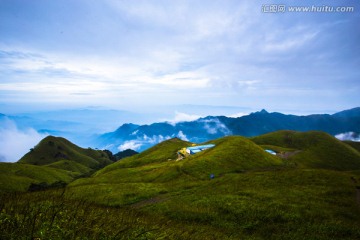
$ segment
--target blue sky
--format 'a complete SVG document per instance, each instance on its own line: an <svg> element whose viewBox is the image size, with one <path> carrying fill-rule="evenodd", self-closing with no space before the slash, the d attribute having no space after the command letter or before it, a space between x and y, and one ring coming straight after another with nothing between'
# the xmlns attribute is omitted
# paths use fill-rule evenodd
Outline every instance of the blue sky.
<svg viewBox="0 0 360 240"><path fill-rule="evenodd" d="M174 107L186 104L208 106L228 106L258 110L263 109L291 113L331 112L360 106L360 2L356 0L331 0L323 1L289 0L279 2L291 6L354 6L354 13L265 13L261 11L263 4L277 3L273 1L252 0L244 1L219 0L167 1L151 0L147 1L115 0L0 0L0 113L15 108L30 110L95 106L107 108L142 111L151 111L163 106Z"/></svg>

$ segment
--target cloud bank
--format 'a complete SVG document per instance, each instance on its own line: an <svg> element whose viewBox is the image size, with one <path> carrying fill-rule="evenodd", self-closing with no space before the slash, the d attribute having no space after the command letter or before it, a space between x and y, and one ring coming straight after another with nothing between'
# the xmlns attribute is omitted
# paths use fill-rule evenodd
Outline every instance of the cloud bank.
<svg viewBox="0 0 360 240"><path fill-rule="evenodd" d="M137 139L125 141L123 144L119 145L117 149L120 151L123 151L127 149L131 149L136 151L140 150L144 147L157 144L163 141L170 139L172 137L168 136L156 135L150 136L150 137L145 134L144 134L141 136L137 137Z"/></svg>
<svg viewBox="0 0 360 240"><path fill-rule="evenodd" d="M47 135L41 134L31 128L23 129L19 129L15 123L7 118L5 118L0 121L0 162L15 162L17 161L32 148L42 139Z"/></svg>
<svg viewBox="0 0 360 240"><path fill-rule="evenodd" d="M347 140L360 142L360 134L353 132L344 132L346 133L342 133L335 135L336 138L342 141L343 141Z"/></svg>
<svg viewBox="0 0 360 240"><path fill-rule="evenodd" d="M120 151L125 151L123 150L131 149L136 151L140 151L143 150L148 147L162 142L169 139L176 137L180 138L180 139L185 141L189 141L189 140L185 134L180 130L177 134L173 134L170 136L166 135L168 136L159 135L147 136L148 135L144 134L141 136L139 136L135 139L126 141L120 145L116 148Z"/></svg>
<svg viewBox="0 0 360 240"><path fill-rule="evenodd" d="M202 116L194 114L189 114L181 112L176 111L175 114L174 118L170 120L167 120L168 123L172 125L175 125L180 122L184 122L193 121L198 119L202 117Z"/></svg>
<svg viewBox="0 0 360 240"><path fill-rule="evenodd" d="M204 128L208 133L213 135L218 133L219 132L227 136L232 134L231 130L228 129L225 124L223 124L218 118L214 118L212 119L206 119L199 121L202 122L204 124Z"/></svg>

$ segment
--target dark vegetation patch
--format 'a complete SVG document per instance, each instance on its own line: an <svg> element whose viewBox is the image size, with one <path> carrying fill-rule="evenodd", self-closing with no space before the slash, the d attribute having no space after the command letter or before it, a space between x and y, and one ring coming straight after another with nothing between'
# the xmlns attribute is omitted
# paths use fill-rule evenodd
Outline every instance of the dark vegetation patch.
<svg viewBox="0 0 360 240"><path fill-rule="evenodd" d="M56 181L56 182L49 184L45 182L37 183L31 183L28 189L29 192L41 191L51 189L58 188L62 188L66 187L67 183L62 181Z"/></svg>
<svg viewBox="0 0 360 240"><path fill-rule="evenodd" d="M120 160L124 158L133 156L137 154L138 154L138 152L131 149L126 149L126 150L119 152L115 154L114 153L115 160Z"/></svg>

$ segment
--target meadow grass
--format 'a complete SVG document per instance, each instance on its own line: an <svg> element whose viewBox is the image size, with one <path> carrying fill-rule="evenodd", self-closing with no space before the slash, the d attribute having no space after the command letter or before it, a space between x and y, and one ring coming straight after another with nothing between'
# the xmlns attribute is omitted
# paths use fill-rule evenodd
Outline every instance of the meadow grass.
<svg viewBox="0 0 360 240"><path fill-rule="evenodd" d="M325 239L360 239L360 204L357 198L357 190L360 186L360 170L356 168L358 159L354 149L323 134L313 133L309 136L287 132L275 133L280 140L271 135L251 141L241 137L228 137L212 141L217 146L179 161L175 161L177 151L190 143L176 139L172 139L142 153L112 164L97 172L91 177L78 179L63 189L19 194L2 194L0 204L0 238L9 239L27 239L38 236L44 239ZM302 150L285 161L266 152L254 142L269 145L268 136L275 139L271 143L283 150ZM356 161L351 165L346 165L350 159ZM327 152L315 155L314 150ZM350 171L338 171L350 168L355 167ZM345 167L337 169L344 162ZM288 164L293 161L299 165Z"/></svg>
<svg viewBox="0 0 360 240"><path fill-rule="evenodd" d="M343 142L349 145L355 149L359 152L360 152L360 142L356 141L345 141Z"/></svg>
<svg viewBox="0 0 360 240"><path fill-rule="evenodd" d="M326 133L315 131L306 132L284 131L280 131L276 132L270 133L250 139L257 144L264 145L272 145L287 148L291 148L300 150L298 154L295 155L290 159L295 162L300 166L306 168L318 168L340 170L339 171L360 169L360 154L357 150L345 143L340 141Z"/></svg>
<svg viewBox="0 0 360 240"><path fill-rule="evenodd" d="M80 177L89 176L97 170L111 163L110 157L105 151L81 148L73 144L64 138L49 136L45 138L16 163L0 163L0 192L23 191L27 191L32 184L41 184L46 187L55 183L55 182L68 183Z"/></svg>
<svg viewBox="0 0 360 240"><path fill-rule="evenodd" d="M360 180L360 174L327 170L309 169L280 169L263 171L254 170L242 173L229 173L213 179L192 181L181 181L145 183L94 184L74 186L64 189L29 193L1 195L0 226L3 239L25 239L29 236L56 239L205 239L358 239L360 235L360 205L355 201L356 185L352 179Z"/></svg>
<svg viewBox="0 0 360 240"><path fill-rule="evenodd" d="M67 171L62 169L58 169L52 168L45 166L35 166L30 164L8 163L0 163L0 192L26 191L32 183L39 183L44 182L50 184L60 181L67 183L73 181L76 177L80 176L80 173Z"/></svg>
<svg viewBox="0 0 360 240"><path fill-rule="evenodd" d="M97 150L80 148L66 139L59 137L48 136L42 140L29 152L22 157L18 162L23 163L37 165L47 165L52 164L61 160L70 160L77 163L89 168L93 169L97 169L103 167L108 164L112 163L107 155L103 151Z"/></svg>
<svg viewBox="0 0 360 240"><path fill-rule="evenodd" d="M236 239L303 239L303 237L317 239L355 239L360 237L358 226L360 222L360 210L359 205L356 201L356 184L350 179L354 178L360 180L359 173L353 173L313 169L273 169L265 171L254 170L241 173L228 173L213 179L186 181L179 179L170 182L103 184L80 185L68 190L78 199L84 198L107 206L134 207L139 211L149 216L155 216L163 221L173 223L167 227L177 233L179 224L185 230L197 227L196 233L200 237L192 239L201 239L201 233L205 229L221 233L223 238Z"/></svg>

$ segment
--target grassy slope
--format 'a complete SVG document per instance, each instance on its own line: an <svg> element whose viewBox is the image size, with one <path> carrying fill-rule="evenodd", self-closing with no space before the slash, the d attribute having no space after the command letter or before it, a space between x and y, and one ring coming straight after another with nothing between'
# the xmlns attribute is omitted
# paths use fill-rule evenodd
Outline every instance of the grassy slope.
<svg viewBox="0 0 360 240"><path fill-rule="evenodd" d="M65 160L70 160L85 166L89 168L96 169L106 165L112 163L109 159L106 154L101 151L97 150L89 149L84 149L79 147L67 140L63 138L59 137L48 136L41 141L35 148L19 160L19 163L26 163L36 165L46 165L51 164L58 161Z"/></svg>
<svg viewBox="0 0 360 240"><path fill-rule="evenodd" d="M98 174L104 173L110 171L120 168L125 168L136 167L152 163L158 163L165 162L170 159L175 160L177 157L177 152L180 148L191 146L191 143L181 140L177 138L174 138L169 140L162 142L147 150L139 154L126 158L111 165L99 171Z"/></svg>
<svg viewBox="0 0 360 240"><path fill-rule="evenodd" d="M0 163L0 192L25 191L28 189L31 183L36 183L45 182L50 184L58 181L69 182L79 175L79 173L72 172L60 169L56 169L44 166L36 166L28 164L10 163Z"/></svg>
<svg viewBox="0 0 360 240"><path fill-rule="evenodd" d="M154 239L176 233L178 239L187 239L190 235L192 239L337 239L355 239L360 237L360 231L358 227L360 223L360 209L356 201L356 185L352 179L356 179L360 183L360 174L323 169L310 169L277 167L282 163L280 159L264 152L264 150L252 142L242 137L228 137L212 141L217 146L178 162L168 160L181 145L186 144L176 139L176 143L166 142L154 149L150 149L137 158L138 162L134 163L134 157L109 166L98 172L94 177L87 179L80 179L72 183L68 189L70 196L77 198L82 198L109 206L122 206L128 209L135 209L153 220L150 228L158 228L159 232L154 234ZM303 143L297 145L287 145L286 148L297 149ZM209 179L209 173L215 173L215 179ZM319 139L318 132L312 138ZM166 223L166 229L159 227ZM161 151L162 157L156 157Z"/></svg>
<svg viewBox="0 0 360 240"><path fill-rule="evenodd" d="M190 143L175 139L168 140L138 155L123 160L110 165L99 171L92 178L78 179L70 185L78 196L93 199L98 202L114 205L129 204L164 193L175 191L184 187L189 187L200 182L209 180L209 174L215 174L216 177L229 173L238 172L242 172L246 170L265 169L276 167L282 164L282 160L265 152L264 150L246 138L240 137L226 137L211 142L215 144L215 147L189 157L181 161L173 161L176 157L176 152L184 146L189 146Z"/></svg>
<svg viewBox="0 0 360 240"><path fill-rule="evenodd" d="M93 177L75 180L70 186L75 189L75 194L88 197L102 203L106 202L111 205L115 205L127 202L132 202L150 197L162 192L167 191L163 183L185 174L180 171L178 166L179 162L174 161L177 157L177 151L182 148L192 144L175 138L163 142L139 154L126 158L108 166L96 172Z"/></svg>
<svg viewBox="0 0 360 240"><path fill-rule="evenodd" d="M28 153L16 163L0 163L0 170L1 174L0 179L0 191L26 191L31 183L39 183L44 182L48 184L58 181L62 181L68 183L72 181L79 176L88 174L108 164L112 163L106 154L102 151L90 149L84 149L75 145L63 138L49 136L43 139L33 150Z"/></svg>
<svg viewBox="0 0 360 240"><path fill-rule="evenodd" d="M5 216L7 221L0 225L0 233L14 232L12 237L30 235L33 224L34 235L45 238L66 239L74 238L87 239L284 239L360 239L360 208L356 202L354 184L350 177L354 177L360 182L360 175L355 175L344 172L316 169L279 169L275 171L250 171L243 173L229 173L213 179L179 182L160 183L144 186L143 190L166 188L168 192L162 191L144 200L133 198L138 193L133 189L138 186L134 184L100 184L101 190L95 186L86 190L93 195L80 201L71 200L76 193L84 188L67 188L65 202L53 200L53 193L48 191L40 194L35 193L19 196L23 199L4 198L5 212L0 212L0 222ZM109 201L103 202L106 206L91 205L89 201L95 201L94 196L102 195ZM108 206L121 199L128 204L114 208ZM11 226L9 231L1 231L1 227ZM14 221L18 223L17 228L11 227ZM54 211L58 213L53 224ZM25 223L21 217L26 211ZM31 221L36 218L36 225Z"/></svg>
<svg viewBox="0 0 360 240"><path fill-rule="evenodd" d="M280 165L282 164L282 160L266 152L261 148L252 142L245 138L237 136L231 136L229 137L222 138L209 142L216 145L215 147L191 156L181 163L182 171L183 171L192 176L199 179L207 179L211 173L217 176L225 173L238 172L255 169L262 169Z"/></svg>
<svg viewBox="0 0 360 240"><path fill-rule="evenodd" d="M325 133L313 131L307 132L283 131L279 131L277 132L271 133L252 138L255 143L262 145L272 145L300 150L302 151L290 158L301 166L307 168L318 168L338 170L360 170L360 153L348 145Z"/></svg>
<svg viewBox="0 0 360 240"><path fill-rule="evenodd" d="M336 172L327 170L278 170L280 171L250 172L242 174L237 173L225 174L223 177L201 182L191 186L184 186L176 185L177 191L171 192L159 199L165 200L154 204L144 205L141 209L149 214L155 213L182 224L185 229L193 225L202 230L204 225L215 233L224 232L224 238L231 236L235 239L353 239L360 237L360 232L357 226L360 224L359 209L355 200L355 189L347 173Z"/></svg>
<svg viewBox="0 0 360 240"><path fill-rule="evenodd" d="M73 172L84 174L88 173L92 171L92 169L79 163L71 161L72 160L62 160L46 165L45 166L53 168L65 170Z"/></svg>
<svg viewBox="0 0 360 240"><path fill-rule="evenodd" d="M192 144L176 138L165 141L137 155L125 159L108 166L102 169L95 174L93 180L102 179L108 182L114 182L116 179L107 179L109 176L116 175L118 181L124 182L131 181L164 182L175 178L180 175L185 176L189 175L193 178L207 178L209 173L221 174L225 173L279 165L283 162L278 158L267 153L261 148L252 142L245 138L233 136L219 139L211 142L215 144L215 147L189 157L181 161L174 161L177 157L177 151L182 148ZM162 173L171 175L171 177L159 176ZM142 178L134 176L137 172ZM177 171L178 174L173 175L173 171Z"/></svg>
<svg viewBox="0 0 360 240"><path fill-rule="evenodd" d="M269 144L278 146L282 149L298 149L313 155L309 162L301 158L294 160L307 168L289 168L285 166L277 167L283 163L280 159L267 153L253 142L241 137L229 137L211 141L217 146L181 161L168 161L175 158L177 150L191 144L177 139L173 139L162 143L140 154L110 165L99 171L92 178L78 179L67 187L67 199L82 199L106 206L99 215L105 214L110 219L100 220L89 216L85 219L98 227L113 221L120 216L120 220L124 218L124 214L112 213L116 211L132 211L137 214L126 214L127 221L136 223L139 234L135 234L133 238L154 239L360 239L360 208L356 198L356 189L360 184L360 172L335 171L331 169L344 169L341 164L344 153L347 161L354 159L356 167L357 156L351 149L348 157L346 152L349 148L345 147L326 135L316 132L311 133L279 132L257 139L262 144ZM60 229L78 225L76 218L81 213L74 213L73 224L58 223ZM106 236L115 236L119 229L110 229ZM328 163L324 162L325 157L338 161ZM336 156L329 156L327 147L335 147L329 151ZM215 173L215 179L208 178L210 173ZM313 152L326 149L326 154ZM108 206L119 206L114 209ZM95 210L89 206L90 212Z"/></svg>
<svg viewBox="0 0 360 240"><path fill-rule="evenodd" d="M350 141L345 141L343 142L349 145L355 149L359 152L360 152L360 142Z"/></svg>

